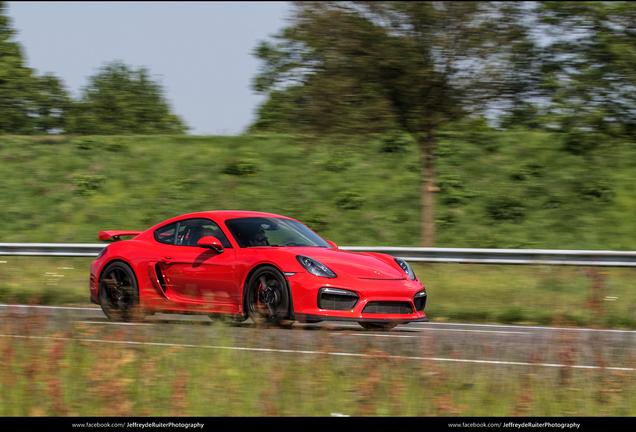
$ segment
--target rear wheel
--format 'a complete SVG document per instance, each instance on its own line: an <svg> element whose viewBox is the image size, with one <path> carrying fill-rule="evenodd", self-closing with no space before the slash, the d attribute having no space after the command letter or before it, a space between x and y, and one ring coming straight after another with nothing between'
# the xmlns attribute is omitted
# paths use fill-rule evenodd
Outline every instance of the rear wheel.
<svg viewBox="0 0 636 432"><path fill-rule="evenodd" d="M258 269L250 278L247 284L246 288L245 307L248 315L257 325L284 324L289 324L289 296L286 281L282 274L276 268L269 266L265 266Z"/></svg>
<svg viewBox="0 0 636 432"><path fill-rule="evenodd" d="M390 330L396 327L398 325L395 323L383 323L363 322L359 322L359 323L364 329L369 330Z"/></svg>
<svg viewBox="0 0 636 432"><path fill-rule="evenodd" d="M133 271L127 264L120 262L115 262L108 265L101 274L99 285L99 297L101 306L104 313L110 320L117 321L136 321L143 318L139 305L139 298L137 281Z"/></svg>

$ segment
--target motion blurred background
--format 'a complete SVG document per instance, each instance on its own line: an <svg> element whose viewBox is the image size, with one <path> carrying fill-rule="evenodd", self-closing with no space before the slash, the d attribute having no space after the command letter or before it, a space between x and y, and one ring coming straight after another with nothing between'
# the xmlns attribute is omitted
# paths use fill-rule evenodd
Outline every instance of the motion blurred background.
<svg viewBox="0 0 636 432"><path fill-rule="evenodd" d="M192 211L230 209L266 211L295 217L339 245L616 250L636 250L636 4L631 2L320 2L0 2L0 242L95 243L99 229L141 230L170 217ZM571 268L417 264L414 268L431 293L427 313L433 320L636 329L632 269L595 270ZM450 380L454 367L436 369L431 379L419 365L412 372L442 395L431 409L403 403L421 388L392 375L389 362L382 373L403 384L387 405L369 402L392 387L360 387L354 413L364 415L634 415L634 370L615 375L569 377L513 372L519 380L503 390L487 371L473 382ZM0 302L85 305L87 262L6 258L0 264ZM136 391L127 394L124 407L107 405L111 415L206 414L205 408L195 404L146 412L140 406L157 395L137 395L144 383L135 380ZM5 401L3 415L101 413L79 403L83 396L78 384L68 397L78 399L76 410L64 410L55 396L17 408ZM283 373L271 375L274 385L247 402L239 393L219 411L220 415L244 415L250 405L286 390ZM325 415L325 406L303 405L292 411L282 410L282 405L265 405L253 414ZM184 365L173 386L156 392L187 394L188 372ZM113 363L146 368L144 356L118 354ZM337 380L326 368L309 387ZM231 368L215 386L243 377ZM585 401L566 406L557 403L573 395ZM31 381L26 369L23 390L6 385L22 396ZM545 380L558 380L558 390L540 387ZM590 385L597 391L583 396L579 388ZM37 348L15 347L3 339L6 351ZM503 394L501 401L484 395Z"/></svg>

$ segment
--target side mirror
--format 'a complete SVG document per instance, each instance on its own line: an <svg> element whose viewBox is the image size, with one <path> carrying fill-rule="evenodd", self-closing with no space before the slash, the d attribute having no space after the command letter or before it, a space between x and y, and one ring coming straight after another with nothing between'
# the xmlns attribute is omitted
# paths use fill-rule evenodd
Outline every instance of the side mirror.
<svg viewBox="0 0 636 432"><path fill-rule="evenodd" d="M218 253L223 253L224 249L221 242L217 238L213 236L205 236L198 240L197 246L205 248L213 249Z"/></svg>
<svg viewBox="0 0 636 432"><path fill-rule="evenodd" d="M337 249L338 249L338 247L334 242L327 240L327 242L332 248Z"/></svg>

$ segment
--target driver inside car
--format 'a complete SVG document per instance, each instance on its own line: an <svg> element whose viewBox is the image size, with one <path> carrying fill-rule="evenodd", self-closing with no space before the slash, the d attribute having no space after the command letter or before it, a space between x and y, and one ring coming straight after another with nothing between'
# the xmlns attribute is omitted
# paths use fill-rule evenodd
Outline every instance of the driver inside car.
<svg viewBox="0 0 636 432"><path fill-rule="evenodd" d="M245 228L243 232L241 237L245 238L244 242L246 242L248 247L253 246L269 246L269 242L264 230L259 226Z"/></svg>
<svg viewBox="0 0 636 432"><path fill-rule="evenodd" d="M249 241L249 245L252 246L267 246L269 245L267 236L265 234L263 230L261 228Z"/></svg>

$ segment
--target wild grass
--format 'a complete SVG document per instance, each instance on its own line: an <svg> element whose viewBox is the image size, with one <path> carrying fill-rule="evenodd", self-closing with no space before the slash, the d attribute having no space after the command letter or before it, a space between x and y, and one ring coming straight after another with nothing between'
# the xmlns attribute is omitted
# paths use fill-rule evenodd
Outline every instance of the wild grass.
<svg viewBox="0 0 636 432"><path fill-rule="evenodd" d="M203 331L195 326L180 329L195 335L193 346L164 344L158 336L124 327L98 326L78 322L52 332L38 316L2 318L0 329L0 351L3 357L0 376L0 415L4 417L21 416L190 416L325 416L338 415L361 416L501 416L505 417L554 416L632 416L636 414L636 375L633 370L581 369L542 366L536 359L549 353L530 352L527 365L488 365L433 360L449 356L439 350L434 334L422 340L421 356L396 357L367 341L362 345L361 356L352 357L331 355L339 350L329 337L318 337L312 353L279 352L272 341L270 352L231 349L238 344L221 324ZM600 353L596 367L611 359L611 354ZM254 342L264 340L260 329L252 329ZM563 353L566 343L550 345L552 351ZM128 340L135 343L118 343Z"/></svg>

